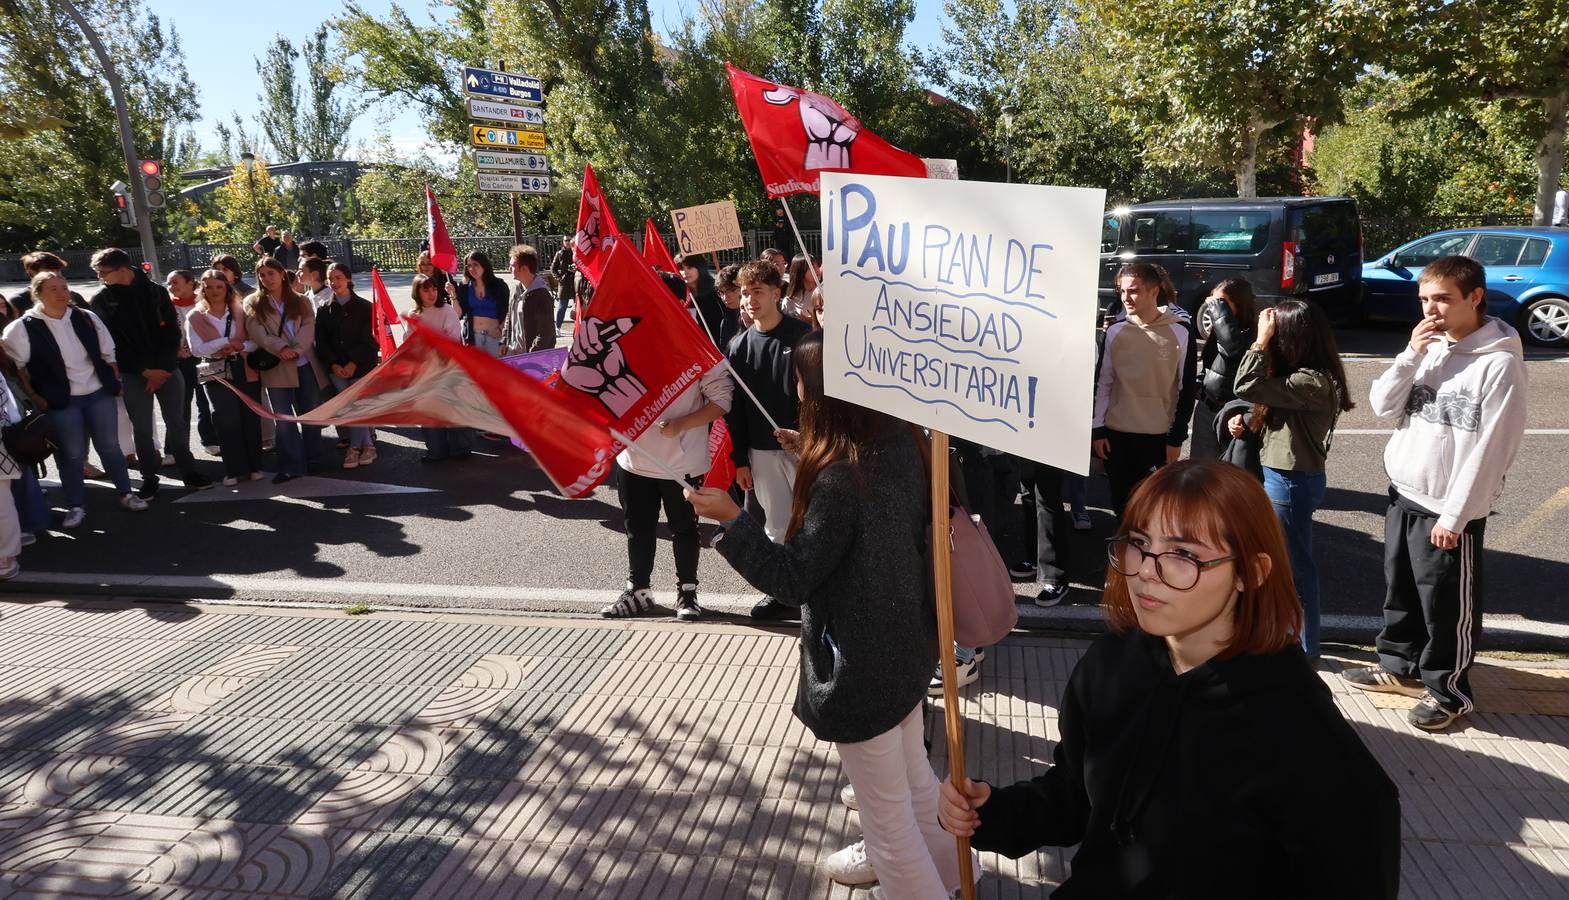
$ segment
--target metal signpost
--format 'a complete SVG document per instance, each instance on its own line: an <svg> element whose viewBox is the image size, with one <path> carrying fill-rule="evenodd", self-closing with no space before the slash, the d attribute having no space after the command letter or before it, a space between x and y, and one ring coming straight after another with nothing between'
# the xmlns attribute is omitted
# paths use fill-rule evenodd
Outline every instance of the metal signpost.
<svg viewBox="0 0 1569 900"><path fill-rule="evenodd" d="M536 76L505 71L506 65L503 61L496 70L470 66L463 67L460 77L470 121L470 142L475 149L476 187L480 192L510 194L515 242L521 242L522 220L518 197L519 193L548 194L550 189L548 159L542 154L516 151L543 151L546 146L542 83Z"/></svg>

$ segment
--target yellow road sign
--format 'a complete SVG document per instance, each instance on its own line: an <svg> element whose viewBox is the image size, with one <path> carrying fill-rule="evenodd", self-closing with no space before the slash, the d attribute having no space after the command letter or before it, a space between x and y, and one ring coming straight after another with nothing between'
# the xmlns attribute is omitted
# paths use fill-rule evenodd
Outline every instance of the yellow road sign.
<svg viewBox="0 0 1569 900"><path fill-rule="evenodd" d="M545 133L504 128L490 127L483 125L470 125L471 144L476 147L499 148L518 148L534 150L542 150L546 148Z"/></svg>

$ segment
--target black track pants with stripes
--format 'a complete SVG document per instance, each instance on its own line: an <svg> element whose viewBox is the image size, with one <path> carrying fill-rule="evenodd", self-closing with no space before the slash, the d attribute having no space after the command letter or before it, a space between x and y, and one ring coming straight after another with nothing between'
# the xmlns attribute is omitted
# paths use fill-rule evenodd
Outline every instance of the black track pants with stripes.
<svg viewBox="0 0 1569 900"><path fill-rule="evenodd" d="M1454 712L1469 713L1474 706L1468 675L1482 629L1482 551L1486 519L1473 520L1461 534L1459 546L1451 551L1435 547L1430 536L1438 517L1391 491L1391 502L1386 514L1385 543L1386 596L1383 610L1384 624L1376 643L1381 665L1393 674L1419 678L1438 702Z"/></svg>

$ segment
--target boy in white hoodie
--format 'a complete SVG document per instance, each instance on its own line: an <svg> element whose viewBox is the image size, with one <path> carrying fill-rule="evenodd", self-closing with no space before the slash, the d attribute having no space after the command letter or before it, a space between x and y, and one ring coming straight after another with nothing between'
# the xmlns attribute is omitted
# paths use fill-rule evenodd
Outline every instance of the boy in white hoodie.
<svg viewBox="0 0 1569 900"><path fill-rule="evenodd" d="M1482 628L1482 546L1485 523L1522 441L1526 418L1526 378L1520 337L1511 326L1486 314L1484 268L1470 257L1449 255L1426 266L1418 280L1424 318L1414 329L1408 346L1371 388L1370 403L1376 415L1399 421L1383 458L1392 484L1386 522L1384 626L1377 639L1379 666L1346 670L1345 680L1363 689L1421 696L1408 718L1415 727L1438 731L1475 708L1467 675Z"/></svg>

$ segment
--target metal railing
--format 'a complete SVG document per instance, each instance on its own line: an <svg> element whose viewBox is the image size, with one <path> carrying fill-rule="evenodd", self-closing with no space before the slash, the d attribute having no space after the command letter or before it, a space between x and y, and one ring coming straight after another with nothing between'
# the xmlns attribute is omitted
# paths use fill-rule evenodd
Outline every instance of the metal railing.
<svg viewBox="0 0 1569 900"><path fill-rule="evenodd" d="M341 237L321 239L332 259L349 262L354 272L368 272L373 266L388 272L414 271L423 237L365 239ZM252 245L236 243L177 243L160 245L157 249L160 270L188 269L199 273L220 255L232 255L246 272L253 269L258 257ZM497 270L505 270L507 255L514 244L511 234L452 238L460 259L475 250L486 253ZM743 230L744 246L716 253L721 266L756 258L766 248L775 245L772 230ZM67 276L80 279L91 278L89 260L94 250L74 249L56 253L68 262ZM545 266L562 245L561 234L525 234L522 242L536 247ZM24 254L0 255L0 282L23 282L27 279L20 261ZM128 242L123 248L137 266L146 261L142 249ZM801 235L816 255L821 245L820 235L814 230ZM663 239L673 256L680 251L674 237L666 235ZM641 252L642 234L635 234L628 237ZM793 240L788 252L794 253Z"/></svg>

